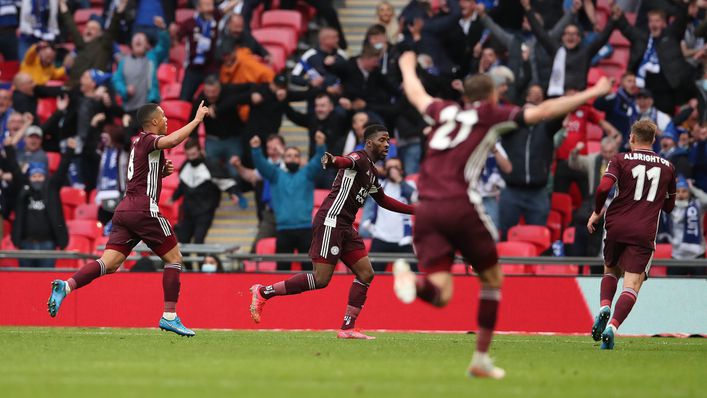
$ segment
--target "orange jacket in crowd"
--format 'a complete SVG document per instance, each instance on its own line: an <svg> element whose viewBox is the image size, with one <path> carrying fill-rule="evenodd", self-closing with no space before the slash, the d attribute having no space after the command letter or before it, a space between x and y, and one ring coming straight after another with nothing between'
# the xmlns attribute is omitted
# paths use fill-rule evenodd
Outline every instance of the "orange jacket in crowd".
<svg viewBox="0 0 707 398"><path fill-rule="evenodd" d="M274 70L267 65L262 63L258 58L254 56L250 49L242 47L235 50L233 54L224 61L220 71L220 81L224 84L263 83L267 83L273 81L275 74ZM239 106L239 115L244 122L248 121L249 109L249 105Z"/></svg>

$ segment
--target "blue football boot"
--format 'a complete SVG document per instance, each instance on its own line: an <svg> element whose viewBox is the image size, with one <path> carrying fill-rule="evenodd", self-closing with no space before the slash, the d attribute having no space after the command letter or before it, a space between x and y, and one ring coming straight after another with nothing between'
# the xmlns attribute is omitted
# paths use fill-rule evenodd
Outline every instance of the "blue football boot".
<svg viewBox="0 0 707 398"><path fill-rule="evenodd" d="M190 337L195 336L195 332L189 329L183 325L179 317L177 317L173 320L168 320L162 317L159 323L159 328L165 331L173 332L181 336L185 336Z"/></svg>
<svg viewBox="0 0 707 398"><path fill-rule="evenodd" d="M613 328L610 326L603 331L602 336L601 334L602 343L600 348L602 349L611 350L614 348L614 341L615 337Z"/></svg>
<svg viewBox="0 0 707 398"><path fill-rule="evenodd" d="M55 317L59 310L63 300L67 295L65 282L57 279L51 283L52 288L50 297L48 301L48 311L51 317Z"/></svg>
<svg viewBox="0 0 707 398"><path fill-rule="evenodd" d="M591 330L591 334L594 341L600 341L601 339L602 333L606 328L609 321L611 311L608 306L603 306L599 311L595 318L593 326Z"/></svg>

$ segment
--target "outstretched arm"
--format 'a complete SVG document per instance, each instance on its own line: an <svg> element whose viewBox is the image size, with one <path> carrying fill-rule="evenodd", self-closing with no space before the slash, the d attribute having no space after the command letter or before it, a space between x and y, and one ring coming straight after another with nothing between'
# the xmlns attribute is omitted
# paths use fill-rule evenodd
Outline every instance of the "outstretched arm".
<svg viewBox="0 0 707 398"><path fill-rule="evenodd" d="M209 108L204 105L202 100L193 120L180 129L175 131L168 135L161 137L156 144L156 148L160 150L174 148L185 140L199 125L203 120L205 116L209 114Z"/></svg>
<svg viewBox="0 0 707 398"><path fill-rule="evenodd" d="M325 152L321 159L322 168L325 169L333 167L337 169L350 169L354 167L354 162L351 158L347 157L335 156L330 153Z"/></svg>
<svg viewBox="0 0 707 398"><path fill-rule="evenodd" d="M536 124L548 119L553 119L565 115L591 99L608 94L610 92L612 85L611 81L603 76L594 86L576 94L556 98L545 101L535 107L526 108L524 111L524 120L526 124Z"/></svg>
<svg viewBox="0 0 707 398"><path fill-rule="evenodd" d="M380 189L371 195L378 204L382 207L388 210L399 213L408 214L414 214L414 206L407 204L403 203L388 196L384 192Z"/></svg>
<svg viewBox="0 0 707 398"><path fill-rule="evenodd" d="M421 82L416 73L417 58L414 52L410 51L406 51L399 59L399 64L403 79L403 90L409 101L421 114L425 114L427 109L434 99L425 90Z"/></svg>

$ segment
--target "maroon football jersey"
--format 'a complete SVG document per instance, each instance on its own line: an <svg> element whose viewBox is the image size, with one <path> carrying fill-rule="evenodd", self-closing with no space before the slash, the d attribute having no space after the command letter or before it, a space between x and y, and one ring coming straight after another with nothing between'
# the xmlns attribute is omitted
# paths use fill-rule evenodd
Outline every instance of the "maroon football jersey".
<svg viewBox="0 0 707 398"><path fill-rule="evenodd" d="M467 198L473 203L481 203L482 199L476 188L480 174L485 164L489 152L496 143L500 129L513 128L515 123L501 124L505 122L511 122L522 117L519 107L498 106L485 101L472 104L469 108L461 108L456 102L436 100L427 108L425 117L434 128L428 136L426 154L420 172L418 189L421 200L430 200Z"/></svg>
<svg viewBox="0 0 707 398"><path fill-rule="evenodd" d="M329 195L323 202L315 218L320 222L323 220L324 225L332 227L352 225L358 211L364 204L369 194L375 193L382 189L378 180L375 166L364 150L360 150L345 156L353 161L353 167L349 169L340 169L333 184Z"/></svg>
<svg viewBox="0 0 707 398"><path fill-rule="evenodd" d="M640 150L632 152L618 154L609 162L605 175L616 180L618 193L607 209L605 227L607 240L646 247L654 248L660 213L666 199L671 195L675 195L676 189L676 179L674 167L671 163L649 150Z"/></svg>
<svg viewBox="0 0 707 398"><path fill-rule="evenodd" d="M149 211L154 218L159 212L158 201L160 196L162 183L162 172L165 163L165 159L162 150L157 149L157 143L161 136L141 131L133 141L128 164L126 195L115 211Z"/></svg>

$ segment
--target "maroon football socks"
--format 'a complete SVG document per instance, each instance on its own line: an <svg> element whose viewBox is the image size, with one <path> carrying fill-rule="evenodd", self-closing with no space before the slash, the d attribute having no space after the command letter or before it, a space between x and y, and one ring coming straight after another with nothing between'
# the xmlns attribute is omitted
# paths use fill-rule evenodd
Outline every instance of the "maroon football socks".
<svg viewBox="0 0 707 398"><path fill-rule="evenodd" d="M476 351L483 353L488 352L492 339L496 321L498 309L501 297L501 293L500 288L482 287L480 292L477 322L479 326Z"/></svg>
<svg viewBox="0 0 707 398"><path fill-rule="evenodd" d="M275 283L276 284L261 287L259 291L262 297L266 299L269 299L276 296L298 294L309 290L313 290L317 289L313 273L300 273L293 276L287 280Z"/></svg>
<svg viewBox="0 0 707 398"><path fill-rule="evenodd" d="M355 279L350 289L347 308L341 328L343 330L353 329L357 318L366 300L369 286L370 285Z"/></svg>
<svg viewBox="0 0 707 398"><path fill-rule="evenodd" d="M98 260L88 262L87 264L82 267L67 280L68 285L72 291L82 287L88 284L95 279L106 274L106 267L102 260L98 258Z"/></svg>
<svg viewBox="0 0 707 398"><path fill-rule="evenodd" d="M176 305L178 300L180 289L180 284L181 264L169 264L164 266L163 277L164 309L164 312L168 313L172 313L176 312Z"/></svg>
<svg viewBox="0 0 707 398"><path fill-rule="evenodd" d="M602 307L606 306L611 307L613 302L614 296L616 292L617 288L618 280L616 276L608 273L603 275L601 282L600 289L600 306Z"/></svg>
<svg viewBox="0 0 707 398"><path fill-rule="evenodd" d="M617 301L613 316L610 322L611 325L618 329L630 312L636 301L637 297L637 292L630 288L624 288L623 292L622 292Z"/></svg>

